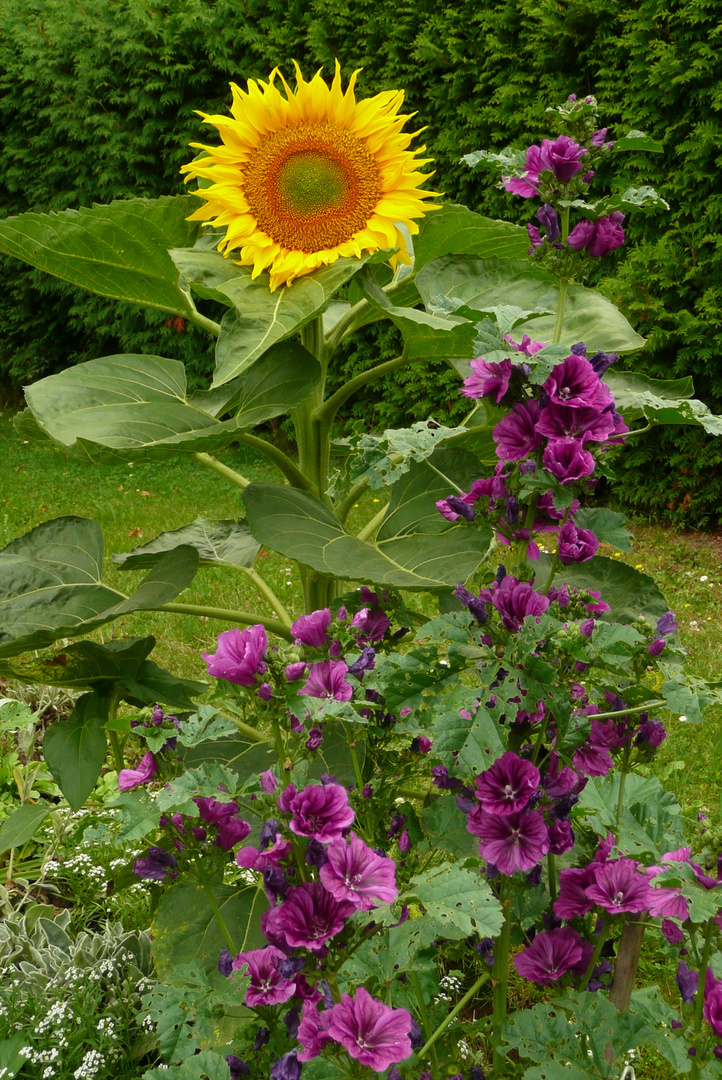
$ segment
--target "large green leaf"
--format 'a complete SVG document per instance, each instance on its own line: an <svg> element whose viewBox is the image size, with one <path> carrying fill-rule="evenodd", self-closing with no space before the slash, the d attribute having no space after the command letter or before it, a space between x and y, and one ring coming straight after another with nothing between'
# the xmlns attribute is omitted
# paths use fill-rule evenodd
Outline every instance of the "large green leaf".
<svg viewBox="0 0 722 1080"><path fill-rule="evenodd" d="M436 506L437 501L455 493L454 484L466 491L479 476L480 468L478 459L472 454L462 449L454 450L439 448L426 460L410 462L407 470L391 488L391 498L387 512L377 534L377 540L382 541L414 533L437 533L448 532L449 523L439 512ZM487 544L492 535L483 531Z"/></svg>
<svg viewBox="0 0 722 1080"><path fill-rule="evenodd" d="M244 523L231 520L209 520L200 515L195 521L178 529L162 533L150 541L127 552L114 554L111 560L123 569L145 569L155 565L165 553L179 546L189 545L199 552L199 565L226 565L251 567L260 546Z"/></svg>
<svg viewBox="0 0 722 1080"><path fill-rule="evenodd" d="M438 297L452 298L479 312L486 312L498 305L515 305L527 310L542 309L556 311L558 304L558 280L530 263L516 260L481 259L470 256L445 256L426 265L414 280L426 306L438 306ZM584 340L590 353L599 349L621 352L639 349L645 344L617 308L600 294L573 283L568 288L560 343L566 346ZM538 341L550 342L553 336L555 317L542 315L518 326L513 333L519 341L525 332Z"/></svg>
<svg viewBox="0 0 722 1080"><path fill-rule="evenodd" d="M592 560L575 565L563 567L554 580L556 587L563 583L582 590L593 590L601 592L601 599L611 606L616 622L631 623L642 613L654 624L664 612L669 611L669 604L651 577L616 559L596 555ZM537 569L538 580L543 580L549 564L548 556L543 556L533 564Z"/></svg>
<svg viewBox="0 0 722 1080"><path fill-rule="evenodd" d="M437 535L418 533L386 537L377 543L368 543L348 534L332 511L313 495L293 488L267 483L252 483L242 494L253 536L273 550L334 577L414 590L439 589L466 579L478 565L489 544L489 531L454 526Z"/></svg>
<svg viewBox="0 0 722 1080"><path fill-rule="evenodd" d="M500 905L486 881L478 872L464 868L458 864L445 863L413 878L403 899L415 898L422 903L426 913L423 918L415 920L419 946L429 944L439 936L456 940L466 938L477 933L479 937L495 937L503 923L503 913Z"/></svg>
<svg viewBox="0 0 722 1080"><path fill-rule="evenodd" d="M197 245L192 248L173 248L168 253L181 276L182 284L201 297L218 301L230 307L232 302L227 292L221 290L220 286L226 286L235 279L248 277L250 268L239 266L229 257L224 257L218 250L205 250Z"/></svg>
<svg viewBox="0 0 722 1080"><path fill-rule="evenodd" d="M44 522L0 551L0 657L13 656L28 650L45 647L61 637L81 635L121 615L138 610L152 610L174 599L193 579L198 565L198 552L193 548L184 546L167 553L129 597L102 583L103 538L99 526L91 520L70 516Z"/></svg>
<svg viewBox="0 0 722 1080"><path fill-rule="evenodd" d="M186 317L194 309L189 298L179 285L178 272L168 252L169 248L192 245L200 227L186 219L198 204L193 195L155 198L120 200L109 204L45 214L27 213L0 221L0 250L64 280L110 298L126 301Z"/></svg>
<svg viewBox="0 0 722 1080"><path fill-rule="evenodd" d="M713 414L704 403L691 397L693 390L692 378L688 377L676 380L655 380L635 372L611 371L606 374L605 379L614 395L616 407L627 422L644 417L650 423L700 426L709 434L722 435L722 417Z"/></svg>
<svg viewBox="0 0 722 1080"><path fill-rule="evenodd" d="M425 217L419 227L419 234L414 243L414 266L417 271L431 261L447 254L469 254L487 258L494 257L503 259L520 258L527 252L529 239L525 229L507 222L487 218L471 211L466 206L449 203Z"/></svg>
<svg viewBox="0 0 722 1080"><path fill-rule="evenodd" d="M52 806L44 802L34 803L28 802L19 807L5 820L0 828L0 855L12 848L21 846L31 839L37 829L50 812Z"/></svg>
<svg viewBox="0 0 722 1080"><path fill-rule="evenodd" d="M325 310L337 290L351 278L371 257L367 254L360 259L344 258L299 278L289 286L270 291L267 275L252 280L250 267L242 273L214 287L229 298L234 308L223 317L216 350L216 366L213 385L220 386L239 376L254 364L271 346L288 338Z"/></svg>
<svg viewBox="0 0 722 1080"><path fill-rule="evenodd" d="M52 724L45 734L43 742L43 753L45 761L59 787L73 810L80 810L95 786L105 759L107 744L103 726L107 718L107 704L93 692L82 695L76 702L73 712L68 720Z"/></svg>
<svg viewBox="0 0 722 1080"><path fill-rule="evenodd" d="M204 887L196 883L181 881L165 892L160 901L153 923L153 953L160 980L165 980L178 965L197 960L202 968L208 972L216 970L221 951L228 946L220 930ZM207 887L212 890L215 902L232 938L236 953L262 947L266 943L260 929L260 916L268 905L262 888L252 887L245 888L214 882Z"/></svg>
<svg viewBox="0 0 722 1080"><path fill-rule="evenodd" d="M239 432L293 408L309 394L320 378L320 364L298 343L290 343L270 351L250 374L233 385L232 400L237 411L233 418L222 422L215 415L219 407L212 395L187 395L184 365L177 361L150 355L118 355L83 363L33 384L25 393L34 417L46 435L65 447L75 448L93 460L112 458L136 460L140 455L160 460L176 453L216 450L233 442ZM220 408L228 408L230 403L225 399Z"/></svg>

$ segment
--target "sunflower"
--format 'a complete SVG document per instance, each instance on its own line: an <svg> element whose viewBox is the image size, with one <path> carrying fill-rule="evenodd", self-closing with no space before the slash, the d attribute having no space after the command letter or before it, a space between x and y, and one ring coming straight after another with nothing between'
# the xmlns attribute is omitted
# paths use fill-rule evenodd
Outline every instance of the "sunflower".
<svg viewBox="0 0 722 1080"><path fill-rule="evenodd" d="M398 114L403 101L403 91L384 91L371 98L355 101L356 71L343 93L339 62L330 88L318 73L307 83L296 64L297 87L294 94L277 68L267 82L249 80L247 92L232 83L231 117L200 113L205 122L217 128L223 144L213 147L191 143L205 153L182 168L188 179L203 178L207 183L196 192L206 203L190 217L227 230L217 248L240 264L253 267L253 278L268 270L271 290L344 256L360 257L363 252L398 247L394 261L410 262L400 223L412 234L419 232L414 219L437 207L423 202L437 193L419 189L430 176L419 171L429 160L416 157L426 149L407 150L415 134L401 131L409 116Z"/></svg>

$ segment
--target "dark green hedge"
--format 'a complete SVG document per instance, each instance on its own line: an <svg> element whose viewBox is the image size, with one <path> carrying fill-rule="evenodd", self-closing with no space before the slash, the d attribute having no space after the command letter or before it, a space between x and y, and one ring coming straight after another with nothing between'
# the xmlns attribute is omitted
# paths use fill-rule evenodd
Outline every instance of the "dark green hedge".
<svg viewBox="0 0 722 1080"><path fill-rule="evenodd" d="M377 0L87 0L6 0L0 7L1 213L72 206L134 194L154 195L181 190L177 172L202 128L192 109L222 110L228 99L227 81L266 75L276 63L288 70L293 57L308 71L339 58L346 73L362 66L361 93L402 85L437 165L436 185L450 197L493 215L527 220L532 208L492 187L488 172L459 165L462 152L536 140L548 131L544 108L573 92L599 96L610 128L640 127L664 142L665 155L625 157L613 184L652 182L672 205L670 215L630 222L629 243L600 284L650 340L635 365L655 376L694 374L698 395L722 412L722 315L720 146L722 93L719 8L715 0L513 0L458 0L453 6L417 0L381 6ZM207 370L210 358L202 335L87 297L3 259L0 265L0 379L16 384L105 352L151 349L184 359L197 376ZM627 504L693 522L721 520L722 456L716 442L689 429L639 441L626 455L614 491ZM384 426L425 413L459 415L452 377L431 370L423 380L399 377L372 392L355 410ZM349 372L394 352L393 335L369 332L342 360Z"/></svg>

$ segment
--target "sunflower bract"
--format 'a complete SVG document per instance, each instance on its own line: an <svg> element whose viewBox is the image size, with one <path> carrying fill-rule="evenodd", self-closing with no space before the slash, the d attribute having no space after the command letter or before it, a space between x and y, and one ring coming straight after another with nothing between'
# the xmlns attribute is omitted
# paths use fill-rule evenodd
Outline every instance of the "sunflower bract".
<svg viewBox="0 0 722 1080"><path fill-rule="evenodd" d="M215 147L193 144L205 153L182 168L187 180L202 178L211 183L195 192L206 202L190 218L227 230L217 248L240 264L253 267L253 278L268 270L271 291L343 256L360 257L362 253L397 247L396 261L410 262L400 223L412 234L419 232L415 220L437 206L423 202L437 194L419 188L430 176L419 171L429 160L416 157L426 148L408 149L415 134L402 132L409 115L400 114L403 91L386 91L357 102L354 93L357 71L343 93L339 63L330 87L318 73L307 83L296 64L297 87L294 93L276 68L267 82L249 80L247 91L231 83L233 98L230 117L201 113L205 122L217 128L223 143Z"/></svg>

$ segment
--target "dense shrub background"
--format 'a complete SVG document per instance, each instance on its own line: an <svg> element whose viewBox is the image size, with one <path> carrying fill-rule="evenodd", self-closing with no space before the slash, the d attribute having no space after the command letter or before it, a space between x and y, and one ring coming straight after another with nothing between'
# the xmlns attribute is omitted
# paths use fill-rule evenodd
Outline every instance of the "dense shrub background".
<svg viewBox="0 0 722 1080"><path fill-rule="evenodd" d="M227 81L265 76L276 63L288 70L295 57L307 73L339 57L346 73L362 66L361 93L402 85L438 167L435 182L450 197L489 214L527 220L532 208L494 188L485 169L467 170L458 157L475 148L536 140L549 130L543 108L573 92L599 96L610 129L642 128L665 143L664 155L619 156L615 184L652 182L672 205L669 215L630 222L628 246L600 284L648 339L647 349L631 363L658 378L694 374L697 394L722 412L722 238L722 192L718 180L722 141L722 25L716 0L492 0L460 0L446 7L430 0L406 0L386 5L367 0L0 0L0 128L2 132L0 214L78 206L125 196L181 191L178 170L202 128L194 109L222 110L228 100ZM204 336L187 327L93 298L4 259L0 263L0 380L10 388L67 365L115 351L157 351L186 360L193 377L200 378L212 363ZM722 448L692 428L638 439L619 465L618 499L689 523L722 522ZM452 373L433 371L397 377L355 406L357 413L383 426L402 423L427 411L445 417L460 415ZM394 334L370 331L342 357L345 373L396 354Z"/></svg>

